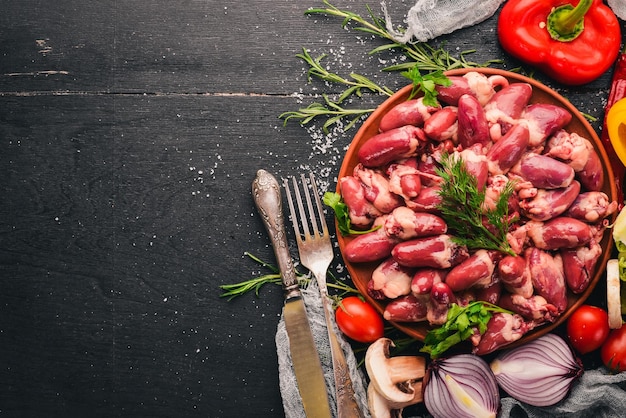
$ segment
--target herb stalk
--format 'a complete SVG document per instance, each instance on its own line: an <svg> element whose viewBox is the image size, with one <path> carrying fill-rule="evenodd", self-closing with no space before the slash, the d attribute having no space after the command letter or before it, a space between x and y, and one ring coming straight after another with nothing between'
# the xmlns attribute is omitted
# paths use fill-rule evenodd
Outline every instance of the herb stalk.
<svg viewBox="0 0 626 418"><path fill-rule="evenodd" d="M437 170L437 174L443 179L439 193L441 199L438 208L452 233L453 239L458 243L466 246L470 249L486 249L497 250L510 255L516 256L507 239L507 234L512 220L509 215L508 202L514 190L514 183L509 181L501 192L494 208L484 208L485 192L478 189L475 176L469 173L461 158L446 154L441 159L442 168Z"/></svg>

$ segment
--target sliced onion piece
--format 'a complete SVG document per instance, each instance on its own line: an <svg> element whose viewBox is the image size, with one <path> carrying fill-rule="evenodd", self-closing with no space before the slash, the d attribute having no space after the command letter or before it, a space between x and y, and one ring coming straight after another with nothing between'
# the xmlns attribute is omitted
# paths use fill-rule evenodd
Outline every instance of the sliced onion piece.
<svg viewBox="0 0 626 418"><path fill-rule="evenodd" d="M567 396L573 383L583 372L583 367L581 362L562 338L554 334L547 334L531 342L513 349L504 351L493 360L490 366L500 387L515 399L532 405L541 407L556 404Z"/></svg>
<svg viewBox="0 0 626 418"><path fill-rule="evenodd" d="M436 418L469 418L476 417L495 418L500 405L500 400L497 382L487 363L480 357L470 354L461 354L444 359L436 359L429 364L427 374L424 380L424 403L429 412Z"/></svg>

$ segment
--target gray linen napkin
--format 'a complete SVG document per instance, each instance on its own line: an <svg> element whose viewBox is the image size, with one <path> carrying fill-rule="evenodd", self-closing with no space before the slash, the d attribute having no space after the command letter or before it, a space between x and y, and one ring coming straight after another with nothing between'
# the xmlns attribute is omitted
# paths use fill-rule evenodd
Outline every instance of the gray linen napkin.
<svg viewBox="0 0 626 418"><path fill-rule="evenodd" d="M588 370L574 386L566 399L554 406L548 407L537 407L522 403L510 397L504 397L501 401L501 410L497 417L502 418L622 418L626 416L626 372L614 375L608 374L605 368L594 370ZM414 416L410 418L431 418L430 414L420 417Z"/></svg>
<svg viewBox="0 0 626 418"><path fill-rule="evenodd" d="M330 344L325 323L324 314L321 296L316 281L312 280L308 287L302 291L309 322L320 357L328 390L333 416L336 416L336 404ZM275 339L277 348L279 371L279 381L284 410L286 418L301 418L305 416L292 365L288 337L283 319L280 318ZM345 340L333 321L334 331L338 336L346 358L358 402L364 412L366 418L370 417L367 407L366 380L364 374L358 367L357 362L351 347Z"/></svg>
<svg viewBox="0 0 626 418"><path fill-rule="evenodd" d="M565 417L584 418L588 417L601 418L620 418L626 416L626 372L610 375L604 367L599 369L586 371L575 385L567 398L555 406L539 408L524 404L509 397L502 399L502 417L523 418L527 417L532 418Z"/></svg>

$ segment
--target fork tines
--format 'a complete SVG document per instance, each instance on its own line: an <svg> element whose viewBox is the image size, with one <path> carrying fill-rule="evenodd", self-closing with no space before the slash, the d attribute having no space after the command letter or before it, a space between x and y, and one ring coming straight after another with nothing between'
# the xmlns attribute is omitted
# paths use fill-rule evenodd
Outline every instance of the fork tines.
<svg viewBox="0 0 626 418"><path fill-rule="evenodd" d="M301 264L309 269L315 278L321 295L325 322L330 343L337 404L337 417L362 417L363 415L356 401L355 394L344 353L333 325L334 318L332 306L328 294L326 279L329 267L333 259L333 250L320 198L313 173L309 173L310 187L314 195L317 208L316 214L305 175L300 174L310 221L313 231L311 236L301 193L296 178L292 178L295 191L295 199L297 203L299 212L299 220L296 214L288 180L284 179L283 183L285 187L300 257ZM302 237L298 223L302 223L302 228L304 232L304 240ZM321 235L318 227L318 221L321 228Z"/></svg>
<svg viewBox="0 0 626 418"><path fill-rule="evenodd" d="M292 177L294 192L298 208L299 218L302 223L302 232L301 232L290 189L288 180L283 178L283 184L287 192L287 198L293 225L297 240L300 241L303 234L306 239L310 237L320 237L328 234L327 224L326 223L322 205L316 184L315 178L313 173L309 173L309 182L315 199L317 215L313 207L313 203L305 174L300 175L307 207L305 211L305 209L300 189L297 182L296 177ZM309 225L306 221L307 217L307 209L308 211L310 223L314 234L310 233ZM321 235L319 227L321 227Z"/></svg>

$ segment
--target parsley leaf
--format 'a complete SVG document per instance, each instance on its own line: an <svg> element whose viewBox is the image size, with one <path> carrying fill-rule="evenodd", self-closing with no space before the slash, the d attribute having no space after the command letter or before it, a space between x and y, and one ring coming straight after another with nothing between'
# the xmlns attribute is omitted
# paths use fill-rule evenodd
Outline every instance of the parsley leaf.
<svg viewBox="0 0 626 418"><path fill-rule="evenodd" d="M430 330L424 338L424 345L420 351L430 354L431 358L436 358L455 345L470 338L477 331L482 335L487 329L487 325L494 313L511 313L511 312L496 305L482 301L474 301L463 307L454 303L450 305L447 315L447 322L440 327Z"/></svg>
<svg viewBox="0 0 626 418"><path fill-rule="evenodd" d="M451 80L444 74L442 70L433 71L425 75L422 75L417 65L415 65L407 71L400 73L413 82L413 88L410 97L413 97L420 92L423 92L423 104L430 106L438 106L436 85L449 86L452 84Z"/></svg>

